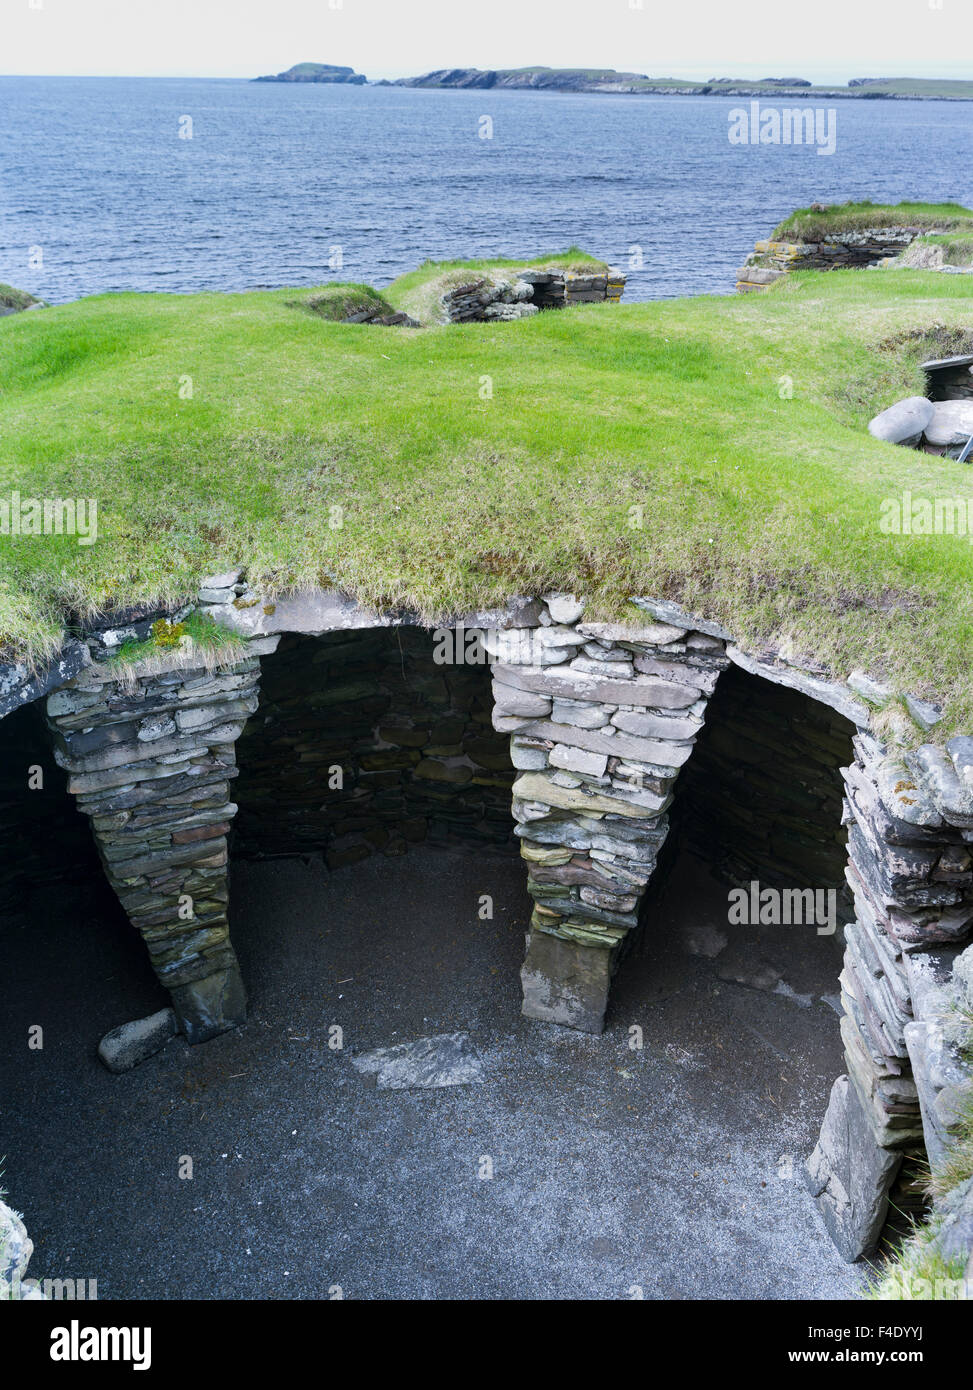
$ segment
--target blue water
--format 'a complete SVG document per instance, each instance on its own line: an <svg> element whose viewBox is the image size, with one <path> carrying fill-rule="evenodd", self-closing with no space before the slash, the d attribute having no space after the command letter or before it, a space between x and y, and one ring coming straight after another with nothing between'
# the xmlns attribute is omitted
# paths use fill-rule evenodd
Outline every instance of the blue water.
<svg viewBox="0 0 973 1390"><path fill-rule="evenodd" d="M734 273L754 243L797 205L850 198L948 200L973 205L973 103L837 101L837 150L828 158L807 147L730 146L727 112L747 102L720 98L605 96L256 84L234 81L166 79L4 78L0 80L0 279L56 302L110 290L192 291L322 283L333 278L382 284L425 260L493 255L529 256L575 243L626 268L637 245L645 264L630 271L628 299L733 290ZM180 117L193 120L193 140L179 139ZM479 138L480 117L493 118L493 139ZM328 268L334 246L341 246L342 269ZM40 247L43 264L30 264L31 249Z"/></svg>

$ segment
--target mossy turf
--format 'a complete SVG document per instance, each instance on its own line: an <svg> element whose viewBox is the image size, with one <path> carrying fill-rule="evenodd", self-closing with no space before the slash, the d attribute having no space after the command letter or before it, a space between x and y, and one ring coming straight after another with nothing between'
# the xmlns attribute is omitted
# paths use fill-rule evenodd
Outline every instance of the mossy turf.
<svg viewBox="0 0 973 1390"><path fill-rule="evenodd" d="M383 316L393 314L395 310L384 296L370 286L363 284L337 284L300 294L289 302L290 307L302 310L315 316L333 322L341 322L355 314L367 312Z"/></svg>
<svg viewBox="0 0 973 1390"><path fill-rule="evenodd" d="M633 615L630 594L665 596L725 622L747 643L826 664L838 676L859 666L903 689L946 700L944 731L973 728L973 547L964 535L886 535L880 528L883 500L903 495L973 499L969 466L877 442L865 430L872 413L924 387L913 335L973 328L973 286L966 277L903 270L893 273L792 274L766 294L574 307L513 322L410 330L342 325L289 307L315 290L193 295L107 295L0 320L0 503L16 489L25 497L97 498L99 539L82 547L71 537L0 537L0 648L5 656L49 654L71 615L137 601L191 599L202 575L240 564L271 591L330 582L373 604L410 606L429 617L500 603L513 593L565 588L588 594L592 616Z"/></svg>
<svg viewBox="0 0 973 1390"><path fill-rule="evenodd" d="M7 284L0 282L0 308L21 311L27 309L30 305L40 303L35 297L24 291L19 290Z"/></svg>
<svg viewBox="0 0 973 1390"><path fill-rule="evenodd" d="M894 226L916 227L925 230L973 232L973 211L954 203L937 204L906 202L895 204L874 204L867 200L863 202L852 202L797 210L779 224L771 235L772 240L815 242L829 236L839 236L844 232L865 231L874 228Z"/></svg>

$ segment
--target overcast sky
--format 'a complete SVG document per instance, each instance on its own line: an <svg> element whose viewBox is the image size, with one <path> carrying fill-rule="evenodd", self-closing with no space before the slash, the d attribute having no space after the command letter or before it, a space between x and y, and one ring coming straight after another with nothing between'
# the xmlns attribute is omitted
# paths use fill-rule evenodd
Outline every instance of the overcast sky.
<svg viewBox="0 0 973 1390"><path fill-rule="evenodd" d="M278 71L305 60L351 65L371 78L410 75L445 66L512 67L531 65L612 67L663 76L804 76L819 80L846 80L850 76L973 76L973 0L816 0L787 8L765 0L0 0L0 72L11 74L146 75L246 77Z"/></svg>

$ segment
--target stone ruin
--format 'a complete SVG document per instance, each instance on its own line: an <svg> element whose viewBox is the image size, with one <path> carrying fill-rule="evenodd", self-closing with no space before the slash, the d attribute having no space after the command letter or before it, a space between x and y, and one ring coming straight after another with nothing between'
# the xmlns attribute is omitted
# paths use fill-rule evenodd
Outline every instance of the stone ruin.
<svg viewBox="0 0 973 1390"><path fill-rule="evenodd" d="M0 714L45 698L47 735L90 830L109 883L142 937L172 1009L109 1034L101 1055L114 1070L133 1065L179 1032L199 1043L243 1021L247 1000L230 933L228 863L230 829L252 853L287 853L321 845L335 868L371 853L405 853L410 843L458 836L487 854L519 846L533 903L522 975L525 1016L598 1034L603 1027L613 978L645 921L646 895L683 798L707 810L700 833L720 845L719 865L730 882L761 874L804 885L846 879L841 1031L846 1060L807 1170L807 1185L841 1254L850 1261L875 1251L889 1213L922 1209L919 1173L926 1158L939 1163L953 1133L958 1095L971 1083L958 1021L973 1012L973 738L903 750L887 747L872 733L872 712L892 694L859 673L844 683L741 650L728 630L660 601L635 599L640 617L624 624L587 621L583 601L567 593L512 600L504 610L456 618L453 658L437 664L414 617L365 611L332 590L266 601L234 570L205 583L197 606L243 639L244 647L214 671L186 648L125 680L106 659L128 633L120 627L73 642L46 674L7 667L0 682ZM761 714L742 681L767 681L777 694ZM807 792L817 823L805 830L792 798L796 785ZM462 632L475 633L479 665L458 656ZM933 727L939 711L909 696L925 727ZM332 763L348 774L333 796L324 790ZM709 771L733 774L711 800ZM13 823L0 777L0 825ZM711 723L711 708L723 700L728 722Z"/></svg>
<svg viewBox="0 0 973 1390"><path fill-rule="evenodd" d="M574 304L596 302L618 302L623 294L627 276L610 266L605 273L578 273L557 269L524 269L507 276L500 272L473 278L444 292L440 300L441 322L506 321L528 316L541 310L560 308Z"/></svg>
<svg viewBox="0 0 973 1390"><path fill-rule="evenodd" d="M736 290L742 293L760 291L784 276L796 270L811 270L860 269L886 262L902 254L918 235L927 234L919 227L890 226L862 231L850 231L814 242L800 242L768 239L756 241L754 250L737 274Z"/></svg>

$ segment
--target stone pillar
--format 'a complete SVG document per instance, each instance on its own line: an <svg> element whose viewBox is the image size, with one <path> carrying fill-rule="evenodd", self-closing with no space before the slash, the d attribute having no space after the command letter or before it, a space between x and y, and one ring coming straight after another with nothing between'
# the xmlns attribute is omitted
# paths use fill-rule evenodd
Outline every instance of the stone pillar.
<svg viewBox="0 0 973 1390"><path fill-rule="evenodd" d="M904 1158L913 1160L924 1154L924 1134L918 1093L910 1061L910 1037L916 1039L915 1018L922 1016L913 993L926 972L922 961L967 939L973 926L973 871L969 854L973 833L973 740L955 739L947 746L948 756L930 745L901 757L862 733L854 741L856 761L844 771L849 850L848 881L854 896L856 919L846 930L847 947L841 979L844 1015L840 1024L848 1072L835 1086L818 1143L807 1164L807 1183L839 1251L850 1262L875 1251L889 1207L889 1195Z"/></svg>
<svg viewBox="0 0 973 1390"><path fill-rule="evenodd" d="M494 726L511 734L511 758L519 774L513 788L513 811L534 905L523 972L524 1015L596 1033L602 1031L611 979L632 930L638 924L640 903L668 829L667 811L678 772L689 756L725 658L725 633L715 625L691 630L696 620L672 612L670 606L642 604L654 619L637 624L583 623L583 604L570 595L549 595L533 627L488 633L484 641L494 660Z"/></svg>
<svg viewBox="0 0 973 1390"><path fill-rule="evenodd" d="M159 980L169 990L179 1023L190 1043L201 1042L243 1021L247 1002L228 927L227 838L237 807L229 798L229 783L237 774L234 743L257 705L259 673L258 644L252 644L248 657L215 671L181 664L122 682L108 665L94 665L47 699L47 714L54 735L56 760L69 774L68 788L90 819L94 838L108 878L129 917L142 934ZM272 651L276 638L261 641L259 651Z"/></svg>

